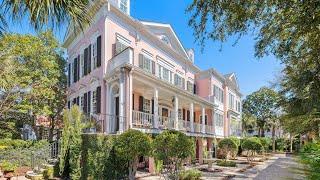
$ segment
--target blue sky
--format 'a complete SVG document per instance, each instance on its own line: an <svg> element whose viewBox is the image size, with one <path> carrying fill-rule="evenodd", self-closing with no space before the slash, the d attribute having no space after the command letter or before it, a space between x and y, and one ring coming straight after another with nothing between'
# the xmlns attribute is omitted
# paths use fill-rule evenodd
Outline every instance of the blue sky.
<svg viewBox="0 0 320 180"><path fill-rule="evenodd" d="M177 35L185 48L194 48L195 52L195 64L199 67L204 70L212 67L224 74L232 72L235 72L238 78L241 91L245 96L257 90L263 86L269 86L269 82L274 81L275 77L281 72L281 65L275 58L271 56L259 59L254 58L254 37L248 36L243 37L235 46L233 46L234 40L233 38L222 44L222 51L220 48L221 42L206 41L206 46L203 52L201 52L201 47L195 43L192 30L188 25L188 14L185 13L185 10L192 0L163 0L159 1L153 0L131 0L131 14L134 18L142 20L159 22L171 24ZM10 24L10 32L27 33L35 33L25 21L21 24ZM63 39L65 31L65 27L55 29L55 34L60 41Z"/></svg>

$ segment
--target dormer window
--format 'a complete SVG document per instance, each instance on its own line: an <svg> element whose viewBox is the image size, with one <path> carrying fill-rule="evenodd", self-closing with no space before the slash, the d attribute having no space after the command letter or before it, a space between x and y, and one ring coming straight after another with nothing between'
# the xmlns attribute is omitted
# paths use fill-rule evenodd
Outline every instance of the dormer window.
<svg viewBox="0 0 320 180"><path fill-rule="evenodd" d="M128 12L128 0L119 0L119 6L120 10L127 14Z"/></svg>

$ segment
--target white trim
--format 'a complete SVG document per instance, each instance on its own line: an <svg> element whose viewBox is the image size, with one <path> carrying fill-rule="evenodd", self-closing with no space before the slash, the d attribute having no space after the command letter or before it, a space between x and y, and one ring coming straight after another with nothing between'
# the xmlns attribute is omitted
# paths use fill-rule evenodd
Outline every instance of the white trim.
<svg viewBox="0 0 320 180"><path fill-rule="evenodd" d="M118 33L116 33L116 40L117 40L121 43L127 46L131 46L131 41L120 34Z"/></svg>
<svg viewBox="0 0 320 180"><path fill-rule="evenodd" d="M142 54L146 56L146 57L151 59L152 61L153 59L153 54L144 49L142 49L141 52Z"/></svg>

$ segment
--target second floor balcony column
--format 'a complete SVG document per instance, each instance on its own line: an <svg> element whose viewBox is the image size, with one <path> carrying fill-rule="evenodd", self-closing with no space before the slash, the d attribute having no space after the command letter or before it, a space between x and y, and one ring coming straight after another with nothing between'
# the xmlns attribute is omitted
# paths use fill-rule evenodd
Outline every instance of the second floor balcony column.
<svg viewBox="0 0 320 180"><path fill-rule="evenodd" d="M194 132L194 105L191 101L189 109L190 111L190 131L193 132Z"/></svg>
<svg viewBox="0 0 320 180"><path fill-rule="evenodd" d="M121 68L120 72L119 87L119 131L121 134L124 130L125 110L125 76L126 70L125 68Z"/></svg>
<svg viewBox="0 0 320 180"><path fill-rule="evenodd" d="M154 91L154 115L153 124L153 128L157 129L159 125L159 120L158 105L158 89L155 88Z"/></svg>
<svg viewBox="0 0 320 180"><path fill-rule="evenodd" d="M205 108L203 105L202 107L201 110L202 108L201 115L202 113L201 120L201 132L204 133L205 133Z"/></svg>
<svg viewBox="0 0 320 180"><path fill-rule="evenodd" d="M176 96L174 96L174 127L177 131L179 128L179 123L178 123L179 121L178 104L179 106L178 97Z"/></svg>

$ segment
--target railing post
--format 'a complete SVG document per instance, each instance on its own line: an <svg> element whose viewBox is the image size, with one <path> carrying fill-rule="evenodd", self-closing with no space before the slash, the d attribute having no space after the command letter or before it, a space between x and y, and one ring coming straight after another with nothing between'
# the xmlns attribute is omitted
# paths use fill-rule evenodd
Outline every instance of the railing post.
<svg viewBox="0 0 320 180"><path fill-rule="evenodd" d="M194 105L191 101L190 106L190 110L189 108L190 112L190 131L193 132L194 132Z"/></svg>
<svg viewBox="0 0 320 180"><path fill-rule="evenodd" d="M174 96L174 127L177 131L179 128L179 124L178 121L179 123L178 119L179 121L178 116L178 104L179 106L178 97L176 96Z"/></svg>
<svg viewBox="0 0 320 180"><path fill-rule="evenodd" d="M158 89L155 88L154 91L154 111L153 124L153 128L158 129L159 125L159 120L158 105Z"/></svg>

